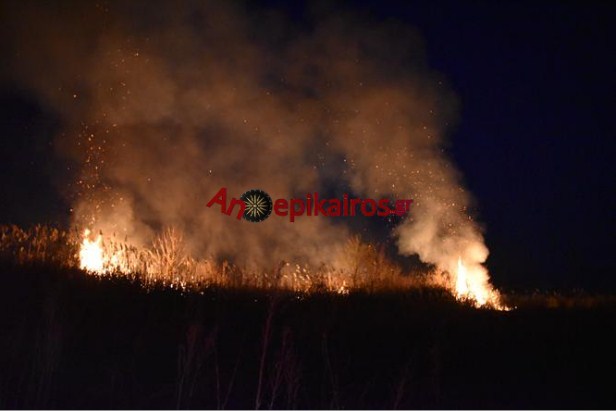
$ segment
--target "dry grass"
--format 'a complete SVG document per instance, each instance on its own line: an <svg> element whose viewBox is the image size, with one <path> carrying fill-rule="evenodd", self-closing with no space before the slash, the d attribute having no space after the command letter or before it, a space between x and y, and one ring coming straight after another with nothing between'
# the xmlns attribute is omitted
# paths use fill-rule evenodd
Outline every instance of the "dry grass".
<svg viewBox="0 0 616 411"><path fill-rule="evenodd" d="M77 237L72 233L48 226L42 225L36 225L26 230L14 225L4 225L0 227L0 257L13 259L19 263L28 263L33 262L50 263L62 266L78 266L78 244Z"/></svg>
<svg viewBox="0 0 616 411"><path fill-rule="evenodd" d="M153 240L149 247L138 248L113 235L105 237L102 232L98 234L104 257L103 271L89 274L101 276L127 276L137 280L147 287L163 286L185 290L198 290L209 287L224 287L290 290L296 292L333 292L345 295L352 290L375 291L402 289L410 287L432 285L428 276L406 276L400 268L388 260L383 249L361 241L357 236L347 242L335 267L324 264L319 267L311 267L299 264L282 263L270 270L258 270L239 266L227 261L218 262L210 258L196 258L188 254L182 233L174 228L167 228ZM0 256L22 263L47 263L68 267L79 267L79 249L83 240L82 233L38 225L26 230L13 226L0 226ZM90 242L94 240L90 234Z"/></svg>

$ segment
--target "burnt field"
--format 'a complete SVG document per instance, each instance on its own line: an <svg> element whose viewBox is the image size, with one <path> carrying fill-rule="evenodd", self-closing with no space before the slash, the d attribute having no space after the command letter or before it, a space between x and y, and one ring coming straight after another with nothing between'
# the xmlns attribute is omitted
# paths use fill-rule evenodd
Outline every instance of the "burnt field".
<svg viewBox="0 0 616 411"><path fill-rule="evenodd" d="M616 364L614 324L616 305L608 298L516 295L507 297L518 309L506 312L478 309L459 303L445 290L422 288L390 293L310 294L227 288L185 294L169 289L147 289L126 278L98 278L74 269L2 263L0 297L0 407L8 408L448 408L613 408L616 403L612 374Z"/></svg>

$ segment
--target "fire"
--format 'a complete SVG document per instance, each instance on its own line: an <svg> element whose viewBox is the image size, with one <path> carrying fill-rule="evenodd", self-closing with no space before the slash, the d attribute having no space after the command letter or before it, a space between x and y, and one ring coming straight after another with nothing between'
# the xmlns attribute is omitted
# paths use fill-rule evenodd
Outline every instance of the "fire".
<svg viewBox="0 0 616 411"><path fill-rule="evenodd" d="M100 274L104 274L104 251L102 245L102 236L99 234L94 241L90 240L90 229L85 229L79 253L80 268L89 272Z"/></svg>
<svg viewBox="0 0 616 411"><path fill-rule="evenodd" d="M94 240L91 240L91 230L86 228L83 234L83 238L79 252L79 264L80 268L90 273L101 275L105 274L116 273L128 274L132 272L128 256L125 247L119 246L112 241L104 241L102 234L98 234Z"/></svg>
<svg viewBox="0 0 616 411"><path fill-rule="evenodd" d="M459 256L457 265L456 286L456 290L458 297L463 297L467 296L469 292L468 281L468 272L466 268L462 262L461 258Z"/></svg>
<svg viewBox="0 0 616 411"><path fill-rule="evenodd" d="M460 300L467 300L472 302L476 307L488 307L507 311L511 309L501 302L500 293L491 286L488 281L487 273L481 265L469 268L462 262L462 258L458 257L457 268L455 283L455 291L456 297Z"/></svg>
<svg viewBox="0 0 616 411"><path fill-rule="evenodd" d="M184 289L194 285L197 289L205 284L228 285L224 265L218 274L214 263L207 260L198 260L183 254L182 237L173 230L167 230L164 235L154 242L151 248L131 250L126 244L119 245L109 238L104 239L101 233L92 238L92 231L85 228L79 252L79 267L92 275L119 274L139 276L145 276L146 281L152 281ZM511 310L501 300L500 293L490 285L487 270L479 263L464 263L462 257L458 257L455 272L455 278L448 277L441 285L447 288L458 300L471 302L477 308L485 307L500 310ZM343 295L349 294L352 288L360 288L368 285L356 279L345 271L331 271L320 280L314 278L317 274L297 265L295 271L281 270L279 283L273 285L277 287L287 287L300 292L310 292L314 287L318 288L321 281L327 290ZM246 284L258 284L261 278L258 276L245 278Z"/></svg>

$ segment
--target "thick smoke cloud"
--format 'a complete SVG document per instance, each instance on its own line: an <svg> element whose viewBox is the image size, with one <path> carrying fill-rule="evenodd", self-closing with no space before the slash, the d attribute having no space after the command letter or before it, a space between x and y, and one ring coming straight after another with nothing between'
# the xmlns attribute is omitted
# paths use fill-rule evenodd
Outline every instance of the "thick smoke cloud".
<svg viewBox="0 0 616 411"><path fill-rule="evenodd" d="M319 12L299 29L277 12L252 10L224 2L192 4L182 8L129 1L130 5L37 7L13 4L3 30L5 39L19 39L19 44L5 41L10 60L9 73L60 115L65 126L56 143L57 151L84 166L75 174L75 223L127 235L132 241L146 242L165 225L182 228L193 253L253 262L266 266L282 259L318 264L333 259L333 250L349 236L345 225L322 218L300 218L294 223L276 217L259 224L239 222L204 206L223 185L237 198L245 189L262 188L274 198L289 198L333 186L350 187L355 195L415 199L409 217L395 230L401 254L414 254L444 270L454 271L458 257L478 268L488 255L480 230L468 216L469 196L460 185L460 178L444 152L446 130L455 119L457 100L440 77L427 67L421 39L410 29L391 22L371 24L356 16Z"/></svg>

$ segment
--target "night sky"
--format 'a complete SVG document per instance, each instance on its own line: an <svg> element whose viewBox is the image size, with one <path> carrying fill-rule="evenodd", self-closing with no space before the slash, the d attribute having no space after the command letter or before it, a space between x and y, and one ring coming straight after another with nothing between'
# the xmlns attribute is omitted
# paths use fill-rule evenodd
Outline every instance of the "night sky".
<svg viewBox="0 0 616 411"><path fill-rule="evenodd" d="M507 288L564 288L579 287L601 291L616 290L614 244L615 109L614 8L607 2L409 2L346 2L346 7L357 9L374 20L394 19L417 28L424 39L430 66L445 76L458 96L461 104L459 122L451 133L449 150L464 177L464 182L476 199L479 219L486 228L486 241L491 253L487 263L495 285ZM0 223L32 224L42 222L67 224L69 206L63 193L65 164L54 156L50 143L60 127L54 113L32 94L18 87L2 75L0 86L0 151ZM281 8L300 24L305 24L304 4L291 6L277 2L259 2L270 7Z"/></svg>

